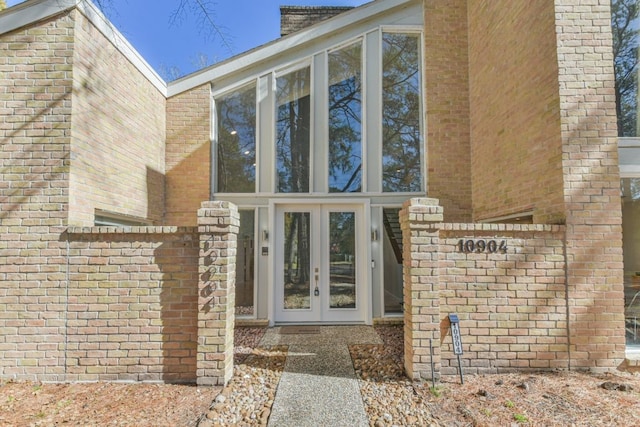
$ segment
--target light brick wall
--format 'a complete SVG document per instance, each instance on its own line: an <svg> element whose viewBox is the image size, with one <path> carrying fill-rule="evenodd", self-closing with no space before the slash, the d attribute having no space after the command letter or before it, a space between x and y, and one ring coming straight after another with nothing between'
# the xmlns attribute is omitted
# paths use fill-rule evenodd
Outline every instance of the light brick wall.
<svg viewBox="0 0 640 427"><path fill-rule="evenodd" d="M443 221L442 209L436 199L416 198L406 201L400 213L400 221L403 238L404 351L405 369L408 377L416 379L430 375L430 365L433 361L436 377L439 377L440 367L440 313L438 297L440 293L439 272L439 236L437 225Z"/></svg>
<svg viewBox="0 0 640 427"><path fill-rule="evenodd" d="M165 224L186 225L197 225L197 212L202 201L209 200L210 196L211 146L210 142L211 134L211 97L209 85L204 85L171 98L167 100L166 138L166 211Z"/></svg>
<svg viewBox="0 0 640 427"><path fill-rule="evenodd" d="M233 375L233 368L235 313L235 300L237 237L240 219L237 207L229 202L219 201L202 202L202 207L198 211L198 230L200 234L199 280L198 319L199 333L198 337L197 374L197 382L201 385L226 385Z"/></svg>
<svg viewBox="0 0 640 427"><path fill-rule="evenodd" d="M469 59L471 122L471 144L474 221L533 211L535 223L561 223L564 219L563 181L561 166L562 159L558 86L558 71L554 20L555 12L552 1L544 0L530 2L507 0L469 0Z"/></svg>
<svg viewBox="0 0 640 427"><path fill-rule="evenodd" d="M59 239L67 224L70 147L74 19L74 13L65 13L34 25L0 35L0 377L55 379L63 373L64 321L62 306L65 301L66 254L65 243Z"/></svg>
<svg viewBox="0 0 640 427"><path fill-rule="evenodd" d="M196 382L198 274L199 236L194 228L160 227L134 227L125 230L112 227L76 228L69 229L68 278L67 302L63 305L66 312L66 352L64 360L65 381L139 381Z"/></svg>
<svg viewBox="0 0 640 427"><path fill-rule="evenodd" d="M564 191L564 200L566 205L568 277L572 366L600 370L615 368L624 360L625 343L620 183L618 167L617 138L611 29L610 22L610 4L608 0L555 0L557 51L557 59L559 66L559 83Z"/></svg>
<svg viewBox="0 0 640 427"><path fill-rule="evenodd" d="M424 30L424 74L426 93L426 121L427 193L429 197L438 198L444 209L445 222L471 222L471 175L469 105L469 77L467 17L467 0L424 0Z"/></svg>
<svg viewBox="0 0 640 427"><path fill-rule="evenodd" d="M72 110L72 149L69 221L71 225L93 226L95 208L151 220L155 224L160 224L164 216L165 124L165 97L129 61L111 42L82 15L78 13L76 22L73 79L74 83L74 97Z"/></svg>
<svg viewBox="0 0 640 427"><path fill-rule="evenodd" d="M441 353L442 375L456 375L459 363L453 353L452 340L447 321L449 313L458 313L464 352L461 358L465 373L496 373L519 369L552 369L569 367L564 248L564 226L520 225L441 224L439 235L440 310L443 329ZM496 242L498 249L496 253L486 251L460 252L459 240L472 241ZM499 248L504 241L507 248L504 254Z"/></svg>
<svg viewBox="0 0 640 427"><path fill-rule="evenodd" d="M432 361L436 377L458 374L458 362L453 350L448 314L454 313L458 315L463 348L461 362L465 373L493 373L517 370L537 370L570 367L564 246L565 227L544 225L474 224L441 223L441 209L434 199L410 199L403 207L400 217L403 230L405 315L405 368L410 378L430 378ZM484 243L484 250L460 251L459 240ZM496 251L488 250L494 241ZM501 250L503 240L507 249Z"/></svg>

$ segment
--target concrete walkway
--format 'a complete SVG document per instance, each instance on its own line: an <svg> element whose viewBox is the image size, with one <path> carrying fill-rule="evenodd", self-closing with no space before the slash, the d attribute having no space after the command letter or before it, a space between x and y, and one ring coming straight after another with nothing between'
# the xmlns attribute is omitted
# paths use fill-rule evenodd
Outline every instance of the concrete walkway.
<svg viewBox="0 0 640 427"><path fill-rule="evenodd" d="M383 344L373 327L363 326L323 326L318 328L320 333L305 333L281 334L279 327L268 329L261 342L261 346L274 345L288 345L288 353L284 371L279 383L268 425L276 427L287 426L368 426L369 422L365 412L357 380L348 349L349 344Z"/></svg>

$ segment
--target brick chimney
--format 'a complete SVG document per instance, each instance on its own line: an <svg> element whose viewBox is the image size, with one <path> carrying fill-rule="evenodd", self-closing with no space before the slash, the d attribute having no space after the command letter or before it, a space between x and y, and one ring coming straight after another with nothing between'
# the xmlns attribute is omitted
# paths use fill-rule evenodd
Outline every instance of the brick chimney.
<svg viewBox="0 0 640 427"><path fill-rule="evenodd" d="M354 8L350 6L280 6L281 20L281 37L305 28Z"/></svg>

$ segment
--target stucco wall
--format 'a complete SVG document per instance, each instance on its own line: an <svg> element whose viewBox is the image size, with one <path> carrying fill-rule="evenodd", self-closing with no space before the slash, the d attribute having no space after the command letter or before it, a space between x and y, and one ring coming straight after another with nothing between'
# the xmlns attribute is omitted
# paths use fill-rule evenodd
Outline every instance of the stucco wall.
<svg viewBox="0 0 640 427"><path fill-rule="evenodd" d="M69 221L71 225L93 225L95 209L151 220L155 224L161 224L164 212L164 182L165 98L98 29L81 14L77 13L74 49L74 67L73 71L74 95L72 110L72 149Z"/></svg>
<svg viewBox="0 0 640 427"><path fill-rule="evenodd" d="M468 0L469 42L469 63L471 126L471 178L473 185L473 201L474 221L500 217L532 211L535 223L558 223L564 220L562 160L555 25L555 9L552 1L518 2L511 0Z"/></svg>

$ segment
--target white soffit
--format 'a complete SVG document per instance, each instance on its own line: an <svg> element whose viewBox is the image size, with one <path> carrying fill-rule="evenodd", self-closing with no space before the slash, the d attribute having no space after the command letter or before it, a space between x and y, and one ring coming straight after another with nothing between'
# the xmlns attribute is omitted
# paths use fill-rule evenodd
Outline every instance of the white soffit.
<svg viewBox="0 0 640 427"><path fill-rule="evenodd" d="M167 86L164 81L116 28L90 0L30 0L0 12L0 35L48 18L55 15L76 7L141 73L166 97L167 93Z"/></svg>
<svg viewBox="0 0 640 427"><path fill-rule="evenodd" d="M307 28L278 39L256 48L172 82L167 85L167 96L170 97L212 81L220 77L238 71L307 42L327 35L341 28L366 20L384 12L413 2L416 0L376 0L345 12Z"/></svg>

